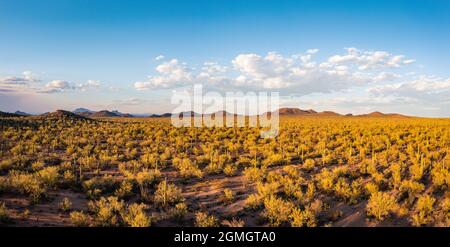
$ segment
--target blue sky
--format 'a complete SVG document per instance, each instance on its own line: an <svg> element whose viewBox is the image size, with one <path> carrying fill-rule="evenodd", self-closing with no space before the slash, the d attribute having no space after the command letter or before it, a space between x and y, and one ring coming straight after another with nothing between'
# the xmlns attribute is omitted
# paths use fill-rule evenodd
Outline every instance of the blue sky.
<svg viewBox="0 0 450 247"><path fill-rule="evenodd" d="M206 79L200 75L202 68L208 69L213 63L224 68L220 77L228 90L241 89L235 81L240 75L245 76L245 89L260 90L265 89L278 90L291 99L284 103L291 106L356 113L373 110L398 111L408 114L432 116L450 116L448 99L450 95L449 76L450 2L444 1L220 1L168 1L44 0L40 1L0 0L0 110L40 112L61 108L70 109L80 106L99 110L105 108L133 112L160 112L170 110L170 89L199 81L210 84L218 77L210 73ZM310 61L317 67L308 67L309 72L294 75L290 72L305 65L287 65L282 74L273 75L278 65L268 53L273 52L282 57L281 62L286 63L312 49L317 49ZM372 80L383 73L397 75L388 80ZM348 59L334 59L333 67L324 63L336 56L354 56ZM347 73L336 78L329 75L338 67ZM290 81L286 84L271 84L273 80ZM154 68L165 63L170 64L159 71ZM223 85L215 85L217 90L225 90ZM345 48L356 48L357 52L350 51ZM404 56L398 62L395 56ZM379 57L380 61L367 60ZM163 54L164 59L154 59ZM320 83L321 88L311 86ZM315 82L323 79L327 82ZM351 83L360 79L359 83Z"/></svg>

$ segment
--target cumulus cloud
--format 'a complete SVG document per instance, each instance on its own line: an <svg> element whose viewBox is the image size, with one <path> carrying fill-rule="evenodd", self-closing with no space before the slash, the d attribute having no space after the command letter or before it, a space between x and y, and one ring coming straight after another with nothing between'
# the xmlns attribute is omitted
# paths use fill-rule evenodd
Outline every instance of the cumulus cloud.
<svg viewBox="0 0 450 247"><path fill-rule="evenodd" d="M376 83L394 81L400 78L400 75L390 72L379 70L386 68L397 68L415 62L411 59L406 60L403 55L396 55L383 51L365 51L354 48L346 48L346 54L331 56L321 62L315 60L314 55L320 51L316 49L308 49L304 53L286 56L276 52L270 52L265 55L250 53L239 54L231 60L231 67L214 62L206 62L197 70L182 63L177 59L163 62L155 68L158 75L149 76L147 80L134 83L134 87L139 90L152 89L164 89L185 86L195 83L201 83L205 86L236 89L243 88L255 90L274 90L307 94L317 92L325 93L343 90L356 86L362 86Z"/></svg>
<svg viewBox="0 0 450 247"><path fill-rule="evenodd" d="M373 95L386 96L392 96L405 97L426 102L450 102L450 78L445 79L437 77L421 76L414 80L399 83L389 84L379 86L370 88L369 90Z"/></svg>
<svg viewBox="0 0 450 247"><path fill-rule="evenodd" d="M305 52L309 54L314 54L318 52L320 50L318 49L309 49Z"/></svg>
<svg viewBox="0 0 450 247"><path fill-rule="evenodd" d="M97 80L89 80L84 83L82 83L76 86L76 88L82 91L86 91L90 89L97 89L101 86L101 82Z"/></svg>
<svg viewBox="0 0 450 247"><path fill-rule="evenodd" d="M73 82L71 82L64 80L53 80L49 82L44 87L36 91L39 93L58 93L68 91L74 91L76 90L80 91L84 91L82 92L92 89L97 89L101 87L101 82L97 80L89 80L84 83L77 84Z"/></svg>
<svg viewBox="0 0 450 247"><path fill-rule="evenodd" d="M155 57L155 60L160 61L158 60L162 60L166 57L162 55L158 55L160 56Z"/></svg>
<svg viewBox="0 0 450 247"><path fill-rule="evenodd" d="M30 71L24 71L22 74L22 76L9 76L1 78L0 79L0 84L11 84L9 85L18 84L23 85L35 82L39 82L40 80Z"/></svg>
<svg viewBox="0 0 450 247"><path fill-rule="evenodd" d="M72 90L76 88L75 84L64 80L52 80L45 85L45 88L38 90L39 93L53 93L62 92L68 90Z"/></svg>
<svg viewBox="0 0 450 247"><path fill-rule="evenodd" d="M55 93L67 91L86 91L92 89L97 89L102 86L101 82L97 80L89 80L83 83L79 83L79 84L65 80L60 79L56 80L52 80L45 84L42 83L42 80L37 77L33 72L29 71L24 71L21 76L8 76L0 77L0 92L5 93L26 93Z"/></svg>
<svg viewBox="0 0 450 247"><path fill-rule="evenodd" d="M134 85L136 89L141 90L157 88L167 88L179 86L192 82L193 77L189 68L185 64L180 62L176 59L169 60L171 61L164 62L156 67L156 71L161 75L157 76L149 76L147 81L137 82Z"/></svg>
<svg viewBox="0 0 450 247"><path fill-rule="evenodd" d="M410 64L416 61L412 59L407 59L407 61L403 55L394 55L388 52L384 51L364 51L354 48L346 48L347 53L343 55L335 55L328 58L328 63L333 64L344 64L349 63L355 65L360 70L364 70L386 68L397 68L403 65Z"/></svg>
<svg viewBox="0 0 450 247"><path fill-rule="evenodd" d="M0 77L0 92L4 93L8 93L21 92L32 90L33 87L37 86L40 81L34 73L30 71L24 71L21 76L8 76Z"/></svg>

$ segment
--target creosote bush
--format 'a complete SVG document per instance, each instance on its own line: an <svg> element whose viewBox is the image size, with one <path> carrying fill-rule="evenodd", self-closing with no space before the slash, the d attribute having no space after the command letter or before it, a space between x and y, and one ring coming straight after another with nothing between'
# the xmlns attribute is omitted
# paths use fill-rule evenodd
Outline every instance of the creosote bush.
<svg viewBox="0 0 450 247"><path fill-rule="evenodd" d="M219 226L218 221L215 217L204 212L197 212L195 215L195 226L200 227L215 227Z"/></svg>
<svg viewBox="0 0 450 247"><path fill-rule="evenodd" d="M70 219L73 226L78 227L85 227L89 226L89 220L90 222L89 216L84 213L80 211L74 211L70 213Z"/></svg>
<svg viewBox="0 0 450 247"><path fill-rule="evenodd" d="M382 220L391 213L397 210L398 209L398 205L396 202L395 197L385 192L374 192L370 197L366 208L368 216L372 216L379 220Z"/></svg>
<svg viewBox="0 0 450 247"><path fill-rule="evenodd" d="M428 224L432 219L433 206L436 200L432 196L428 195L424 195L419 197L415 206L415 212L412 217L413 225L418 226L420 226Z"/></svg>
<svg viewBox="0 0 450 247"><path fill-rule="evenodd" d="M154 195L154 201L159 204L164 206L168 205L172 205L179 202L183 200L182 193L181 195L181 190L172 183L169 183L165 180L158 184L157 188Z"/></svg>
<svg viewBox="0 0 450 247"><path fill-rule="evenodd" d="M10 221L10 216L9 218L8 210L4 202L0 202L0 223L6 223Z"/></svg>
<svg viewBox="0 0 450 247"><path fill-rule="evenodd" d="M65 197L59 204L59 209L64 212L67 212L71 210L72 204L72 203L69 198Z"/></svg>

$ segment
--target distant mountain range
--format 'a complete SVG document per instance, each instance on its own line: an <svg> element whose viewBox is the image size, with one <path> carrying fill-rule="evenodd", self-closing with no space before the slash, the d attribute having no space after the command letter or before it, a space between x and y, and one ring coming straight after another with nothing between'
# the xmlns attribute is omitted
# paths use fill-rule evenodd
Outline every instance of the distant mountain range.
<svg viewBox="0 0 450 247"><path fill-rule="evenodd" d="M17 111L13 113L19 115L24 116L30 116L31 114L24 112L20 111Z"/></svg>
<svg viewBox="0 0 450 247"><path fill-rule="evenodd" d="M91 113L95 112L85 108L78 108L73 111L72 112L77 114L84 113Z"/></svg>
<svg viewBox="0 0 450 247"><path fill-rule="evenodd" d="M39 116L72 116L74 115L86 118L119 117L124 117L128 118L137 117L163 118L172 116L172 113L154 114L135 114L123 113L116 110L110 111L106 110L94 111L84 108L78 108L71 112L63 110L58 110L55 112L42 114ZM297 108L289 108L281 108L273 113L277 113L281 116L306 117L311 116L336 117L399 117L409 117L407 116L395 113L387 113L387 114L376 111L371 113L358 115L348 114L344 115L330 111L326 111L318 112L312 109L304 110ZM30 116L31 114L19 111L13 113L1 112L0 110L0 117L19 117ZM218 116L218 115L229 116L233 115L236 116L239 114L234 114L223 111L219 111L217 112L203 115L211 115ZM201 114L192 111L176 114L180 116L201 116ZM268 115L273 114L269 112Z"/></svg>
<svg viewBox="0 0 450 247"><path fill-rule="evenodd" d="M122 113L116 110L111 111L105 110L98 111L94 111L84 108L78 108L71 112L85 117L130 117L134 117L133 115L126 113Z"/></svg>

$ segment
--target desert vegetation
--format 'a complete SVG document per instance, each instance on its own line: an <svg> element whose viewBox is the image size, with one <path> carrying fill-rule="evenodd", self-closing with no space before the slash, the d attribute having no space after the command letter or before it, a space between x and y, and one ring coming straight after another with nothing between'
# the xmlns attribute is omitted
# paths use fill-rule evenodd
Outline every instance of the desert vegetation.
<svg viewBox="0 0 450 247"><path fill-rule="evenodd" d="M300 227L333 226L450 226L450 120L395 117L282 117L279 136L272 139L261 139L258 128L174 128L169 119L133 118L114 118L91 119L69 115L39 117L5 117L0 119L0 224L10 226L126 226L137 227L160 226L287 226Z"/></svg>

